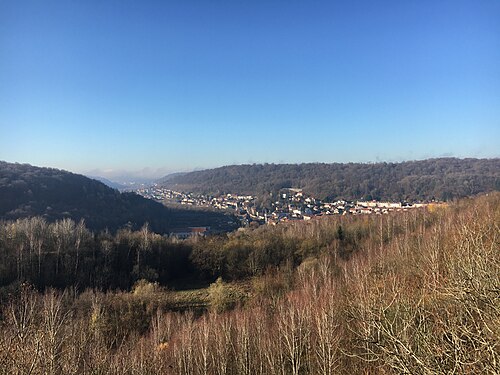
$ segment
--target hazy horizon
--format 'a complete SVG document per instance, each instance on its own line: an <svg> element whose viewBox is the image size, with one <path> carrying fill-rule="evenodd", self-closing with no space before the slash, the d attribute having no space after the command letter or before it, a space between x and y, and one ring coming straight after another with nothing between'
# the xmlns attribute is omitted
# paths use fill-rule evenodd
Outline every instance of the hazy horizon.
<svg viewBox="0 0 500 375"><path fill-rule="evenodd" d="M103 177L115 182L124 182L128 179L133 177L137 179L149 180L164 177L170 174L179 173L187 173L200 170L211 169L231 165L254 164L263 164L267 163L274 164L291 164L284 161L276 162L271 161L267 162L261 162L247 161L249 162L226 164L203 167L197 167L189 169L178 170L167 167L159 168L151 168L147 167L136 170L114 169L104 169L96 168L91 170L73 171L71 172L80 173L92 177ZM407 160L384 160L360 161L333 161L327 162L319 161L290 163L292 164L311 163L365 163L379 163L383 162L394 163L417 160L424 160L432 157ZM436 158L441 158L456 157L448 154L436 156Z"/></svg>
<svg viewBox="0 0 500 375"><path fill-rule="evenodd" d="M500 2L494 1L475 2L446 0L441 2L357 1L301 3L280 1L258 2L216 2L146 1L138 3L118 1L98 2L2 2L0 8L0 159L58 168L86 174L93 171L106 178L126 173L151 178L175 172L251 163L354 162L403 161L447 156L485 158L500 157Z"/></svg>
<svg viewBox="0 0 500 375"><path fill-rule="evenodd" d="M365 164L388 163L398 163L425 160L437 158L450 158L465 159L469 158L476 159L497 159L498 157L483 158L467 157L459 157L447 154L420 158L401 160L380 160L380 159L369 161L340 161L326 162L322 161L304 162L298 162L292 163L283 161L275 162L256 162L250 161L241 163L225 164L203 167L197 167L189 169L178 170L167 167L153 168L147 167L140 169L112 169L96 168L89 170L79 170L64 168L52 165L39 165L25 161L9 160L0 160L10 163L30 164L36 167L43 167L60 169L79 174L92 178L103 178L116 183L148 183L160 178L165 177L171 174L186 173L234 165L265 164L296 164L319 163L360 163Z"/></svg>

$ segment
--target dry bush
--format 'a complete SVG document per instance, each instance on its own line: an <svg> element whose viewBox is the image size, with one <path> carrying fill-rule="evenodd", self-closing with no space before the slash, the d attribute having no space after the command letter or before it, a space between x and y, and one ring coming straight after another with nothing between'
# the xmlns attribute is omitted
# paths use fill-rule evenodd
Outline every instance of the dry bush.
<svg viewBox="0 0 500 375"><path fill-rule="evenodd" d="M421 374L444 373L498 373L499 363L500 259L498 236L498 198L496 205L477 206L473 204L438 213L435 225L417 240L407 236L399 238L376 259L364 263L363 267L353 262L348 266L351 277L346 281L352 289L348 306L354 322L351 332L357 349L347 354L371 364L381 371L392 371L396 373ZM388 268L381 263L388 259L393 267Z"/></svg>

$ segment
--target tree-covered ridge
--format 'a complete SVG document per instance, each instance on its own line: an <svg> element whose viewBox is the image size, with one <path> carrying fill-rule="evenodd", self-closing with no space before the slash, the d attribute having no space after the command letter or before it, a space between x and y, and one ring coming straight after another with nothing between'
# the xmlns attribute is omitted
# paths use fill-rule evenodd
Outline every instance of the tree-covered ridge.
<svg viewBox="0 0 500 375"><path fill-rule="evenodd" d="M412 201L438 199L444 200L473 195L487 191L500 190L500 159L472 159L441 158L418 161L411 161L399 163L376 163L372 164L356 163L341 163L269 164L235 165L194 172L161 180L160 183L174 190L202 193L237 193L261 196L288 187L302 188L305 192L321 199L347 199L406 200Z"/></svg>
<svg viewBox="0 0 500 375"><path fill-rule="evenodd" d="M148 222L152 230L159 233L163 233L175 228L190 226L211 226L215 228L225 226L231 218L219 213L167 208L160 204L143 198L133 193L122 193L108 187L102 183L84 176L56 169L35 167L27 164L16 164L0 162L0 219L14 220L20 218L40 216L51 222L66 218L70 218L77 222L84 218L86 224L90 229L99 230L106 228L113 231L126 225L134 229L138 229Z"/></svg>

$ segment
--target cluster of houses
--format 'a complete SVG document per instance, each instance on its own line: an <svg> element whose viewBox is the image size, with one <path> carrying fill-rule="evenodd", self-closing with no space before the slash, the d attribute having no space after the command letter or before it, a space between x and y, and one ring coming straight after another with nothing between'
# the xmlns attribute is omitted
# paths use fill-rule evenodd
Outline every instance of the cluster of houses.
<svg viewBox="0 0 500 375"><path fill-rule="evenodd" d="M254 204L255 197L248 195L236 195L228 194L217 196L179 192L164 188L155 184L153 186L136 190L136 193L146 198L152 199L162 203L177 204L189 206L210 207L222 210L237 210L243 207L247 207Z"/></svg>
<svg viewBox="0 0 500 375"><path fill-rule="evenodd" d="M248 212L251 219L256 219L261 222L274 225L281 221L298 220L310 220L321 216L334 215L387 214L392 211L406 211L409 209L424 207L426 203L413 204L397 202L355 201L338 200L333 202L325 202L310 196L306 196L301 189L282 189L279 194L279 198L272 202L272 210L261 209L260 212L251 208Z"/></svg>
<svg viewBox="0 0 500 375"><path fill-rule="evenodd" d="M333 202L324 202L306 194L300 189L292 188L280 190L278 196L272 196L272 202L265 208L258 204L256 197L249 195L225 194L216 196L179 192L170 190L157 185L137 190L137 193L147 198L169 204L173 203L182 205L204 207L211 207L215 209L233 212L239 219L243 226L247 226L253 223L275 225L280 222L295 220L308 220L327 215L351 215L374 214L378 215L387 214L392 211L405 211L426 206L427 203L412 204L397 202L357 201L338 200Z"/></svg>

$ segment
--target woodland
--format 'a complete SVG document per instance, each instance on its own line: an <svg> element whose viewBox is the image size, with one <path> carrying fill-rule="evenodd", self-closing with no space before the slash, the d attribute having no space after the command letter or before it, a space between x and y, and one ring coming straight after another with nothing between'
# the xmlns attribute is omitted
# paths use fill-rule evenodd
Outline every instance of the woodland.
<svg viewBox="0 0 500 375"><path fill-rule="evenodd" d="M0 226L0 374L334 374L357 373L394 374L495 374L500 372L500 193L490 193L442 205L385 215L327 217L316 220L245 229L222 235L180 241L154 234L146 224L139 230L123 229L115 233L90 231L83 223L65 219L49 223L38 217L2 222Z"/></svg>
<svg viewBox="0 0 500 375"><path fill-rule="evenodd" d="M500 159L478 159L439 158L395 163L332 163L270 164L235 165L168 176L158 182L168 188L178 191L212 194L232 193L249 194L259 197L262 204L269 204L281 188L302 188L304 192L322 200L333 201L338 199L351 200L363 199L372 200L407 201L411 202L437 200L446 201L490 191L500 190Z"/></svg>

